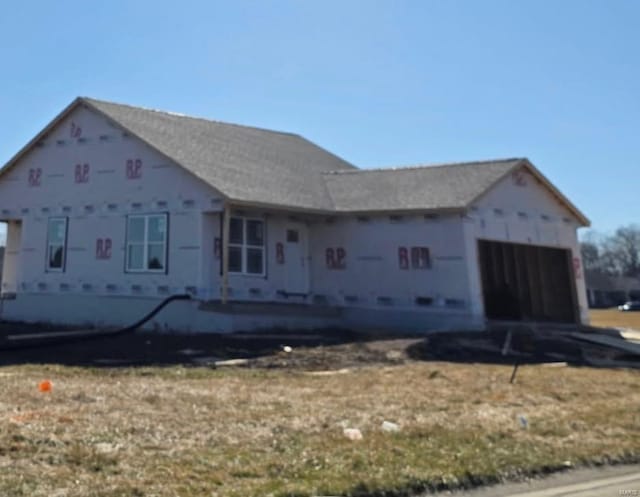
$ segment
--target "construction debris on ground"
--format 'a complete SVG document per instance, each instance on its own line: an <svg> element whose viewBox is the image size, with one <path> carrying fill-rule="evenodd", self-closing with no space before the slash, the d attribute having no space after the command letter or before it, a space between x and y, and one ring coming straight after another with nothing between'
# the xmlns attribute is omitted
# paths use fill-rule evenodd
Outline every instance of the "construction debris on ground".
<svg viewBox="0 0 640 497"><path fill-rule="evenodd" d="M634 340L640 334L632 332L623 332L617 329L545 324L509 323L492 324L485 332L458 332L430 334L424 341L414 347L412 357L425 359L514 364L545 363L563 363L599 367L640 367L640 343Z"/></svg>
<svg viewBox="0 0 640 497"><path fill-rule="evenodd" d="M447 361L476 363L480 362L515 365L540 363L603 367L640 367L640 332L628 329L602 328L578 326L500 322L490 324L486 331L445 331L401 336L387 333L360 333L344 330L327 330L306 333L275 330L261 334L161 334L142 331L75 343L66 341L58 345L53 341L46 346L6 350L0 354L0 364L38 363L49 362L72 365L89 365L99 367L123 367L135 365L172 365L223 367L277 368L308 371L318 375L338 374L363 366L393 366L412 361ZM0 323L0 345L16 332L28 334L38 333L55 335L58 330L40 329L35 325Z"/></svg>

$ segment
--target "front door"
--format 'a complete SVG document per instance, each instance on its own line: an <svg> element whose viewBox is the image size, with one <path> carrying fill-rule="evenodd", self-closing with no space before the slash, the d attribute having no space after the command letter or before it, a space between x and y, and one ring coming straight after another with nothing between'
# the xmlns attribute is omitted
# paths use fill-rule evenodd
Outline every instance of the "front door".
<svg viewBox="0 0 640 497"><path fill-rule="evenodd" d="M285 276L286 292L294 294L307 294L309 291L309 269L308 246L308 231L307 226L301 223L288 223L286 227L285 238Z"/></svg>

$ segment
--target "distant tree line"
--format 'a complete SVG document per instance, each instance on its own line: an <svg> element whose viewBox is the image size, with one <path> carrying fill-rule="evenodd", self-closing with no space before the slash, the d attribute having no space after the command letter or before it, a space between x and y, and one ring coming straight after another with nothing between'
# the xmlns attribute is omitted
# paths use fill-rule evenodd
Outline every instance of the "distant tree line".
<svg viewBox="0 0 640 497"><path fill-rule="evenodd" d="M593 274L597 273L613 276L640 277L640 225L633 224L618 228L612 235L602 235L592 231L583 236L580 245L584 271Z"/></svg>

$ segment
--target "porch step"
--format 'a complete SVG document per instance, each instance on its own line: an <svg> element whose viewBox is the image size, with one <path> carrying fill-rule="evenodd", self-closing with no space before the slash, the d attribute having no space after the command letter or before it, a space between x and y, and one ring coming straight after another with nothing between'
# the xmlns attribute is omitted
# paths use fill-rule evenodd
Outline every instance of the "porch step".
<svg viewBox="0 0 640 497"><path fill-rule="evenodd" d="M340 317L342 314L342 308L332 306L301 303L261 302L249 302L237 301L224 304L219 300L213 300L200 303L199 310L224 314L278 315L316 317Z"/></svg>

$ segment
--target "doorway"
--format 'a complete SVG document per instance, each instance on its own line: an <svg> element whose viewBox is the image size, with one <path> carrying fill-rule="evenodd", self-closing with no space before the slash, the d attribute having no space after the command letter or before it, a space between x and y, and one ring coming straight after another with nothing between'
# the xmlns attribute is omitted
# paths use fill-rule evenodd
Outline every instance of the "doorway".
<svg viewBox="0 0 640 497"><path fill-rule="evenodd" d="M483 240L478 240L479 261L486 318L498 320L523 320L573 323L578 321L577 298L570 250L565 249Z"/></svg>
<svg viewBox="0 0 640 497"><path fill-rule="evenodd" d="M307 295L309 291L309 267L308 244L308 229L306 225L301 223L288 223L285 228L285 241L284 245L285 257L285 284L287 293L303 295Z"/></svg>
<svg viewBox="0 0 640 497"><path fill-rule="evenodd" d="M6 243L4 249L2 264L2 273L1 294L13 294L17 292L19 276L21 247L22 227L22 222L19 220L10 220L5 222L6 226Z"/></svg>

